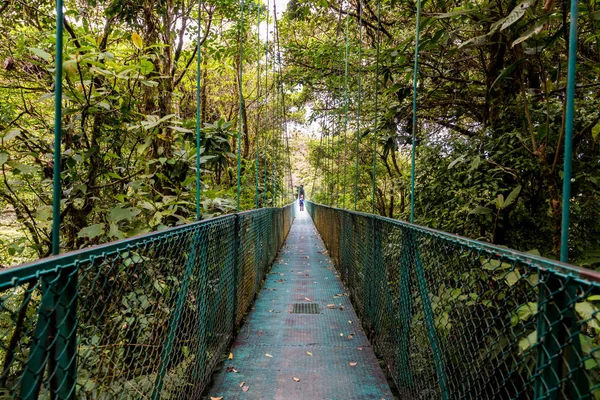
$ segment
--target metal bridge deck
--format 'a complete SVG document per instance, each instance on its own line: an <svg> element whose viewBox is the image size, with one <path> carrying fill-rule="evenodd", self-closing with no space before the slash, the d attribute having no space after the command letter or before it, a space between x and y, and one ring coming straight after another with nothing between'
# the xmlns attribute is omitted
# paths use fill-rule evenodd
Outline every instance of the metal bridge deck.
<svg viewBox="0 0 600 400"><path fill-rule="evenodd" d="M348 298L344 293L342 284L308 213L298 212L288 237L271 270L253 308L232 347L230 357L215 375L208 397L227 399L393 399L392 394L379 364ZM317 303L319 314L302 314L292 313L295 303ZM299 312L310 307L295 307Z"/></svg>

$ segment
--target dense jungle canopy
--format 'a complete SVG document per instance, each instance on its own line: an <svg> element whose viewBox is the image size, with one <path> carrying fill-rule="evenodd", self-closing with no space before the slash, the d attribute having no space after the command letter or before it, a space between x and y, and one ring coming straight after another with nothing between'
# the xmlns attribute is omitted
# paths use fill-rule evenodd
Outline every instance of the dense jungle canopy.
<svg viewBox="0 0 600 400"><path fill-rule="evenodd" d="M373 187L375 212L392 218L409 219L410 163L416 3L402 0L362 1L292 0L274 17L273 3L245 1L243 16L238 1L222 0L195 1L181 0L65 0L65 18L61 245L64 252L195 220L195 150L198 39L201 46L200 81L202 204L204 218L236 210L238 149L241 157L241 209L281 205L292 200L296 185L303 184L308 198L321 203L371 212ZM423 1L420 29L416 155L415 223L525 251L537 250L544 256L556 258L559 250L569 17L567 0ZM51 246L55 4L50 1L0 0L0 211L0 264L6 266L48 255ZM570 261L590 268L600 265L600 0L581 0L580 5L572 192Z"/></svg>

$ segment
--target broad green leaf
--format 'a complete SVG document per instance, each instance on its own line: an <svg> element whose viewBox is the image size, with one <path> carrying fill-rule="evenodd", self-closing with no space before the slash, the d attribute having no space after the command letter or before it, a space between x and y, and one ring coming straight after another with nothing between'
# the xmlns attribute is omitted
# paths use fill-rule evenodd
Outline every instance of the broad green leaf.
<svg viewBox="0 0 600 400"><path fill-rule="evenodd" d="M519 347L522 353L524 352L532 346L536 344L537 340L537 333L534 329L528 336L524 338L519 341Z"/></svg>
<svg viewBox="0 0 600 400"><path fill-rule="evenodd" d="M0 153L0 166L7 162L9 157L7 153Z"/></svg>
<svg viewBox="0 0 600 400"><path fill-rule="evenodd" d="M52 59L52 55L47 52L41 49L37 48L29 48L29 49L32 53L46 61L50 62Z"/></svg>
<svg viewBox="0 0 600 400"><path fill-rule="evenodd" d="M528 320L531 316L536 314L537 312L537 303L533 302L528 302L528 303L521 305L517 310L517 315L519 319L519 320L524 321Z"/></svg>
<svg viewBox="0 0 600 400"><path fill-rule="evenodd" d="M12 128L2 135L2 142L5 143L15 138L20 135L21 131L20 129L16 128Z"/></svg>
<svg viewBox="0 0 600 400"><path fill-rule="evenodd" d="M516 22L524 15L531 4L531 0L526 0L515 7L511 12L506 18L500 29L503 30L507 28Z"/></svg>
<svg viewBox="0 0 600 400"><path fill-rule="evenodd" d="M486 44L488 35L483 35L481 36L475 37L461 43L458 47L459 49L465 47L479 47Z"/></svg>
<svg viewBox="0 0 600 400"><path fill-rule="evenodd" d="M90 239L93 239L100 236L104 234L104 224L100 223L99 224L95 224L84 228L79 231L78 236L79 237L86 237Z"/></svg>
<svg viewBox="0 0 600 400"><path fill-rule="evenodd" d="M499 260L491 259L482 264L482 268L489 271L504 270L509 269L513 266L509 263L501 262Z"/></svg>
<svg viewBox="0 0 600 400"><path fill-rule="evenodd" d="M481 206L477 206L477 207L469 212L469 214L473 214L480 215L490 214L492 211L490 208Z"/></svg>
<svg viewBox="0 0 600 400"><path fill-rule="evenodd" d="M527 31L521 36L513 42L511 47L513 47L520 43L525 41L534 36L540 33L543 29L546 23L542 23L535 26Z"/></svg>
<svg viewBox="0 0 600 400"><path fill-rule="evenodd" d="M600 295L594 295L587 297L586 300L589 301L600 301Z"/></svg>
<svg viewBox="0 0 600 400"><path fill-rule="evenodd" d="M592 137L594 141L596 141L600 135L600 123L597 123L592 129Z"/></svg>
<svg viewBox="0 0 600 400"><path fill-rule="evenodd" d="M512 204L519 194L523 186L519 185L514 189L513 189L504 202L503 207L501 208L505 208Z"/></svg>
<svg viewBox="0 0 600 400"><path fill-rule="evenodd" d="M598 318L598 313L599 311L597 307L590 302L584 301L585 302L580 302L575 305L575 309L577 313L588 325L597 330L600 330L600 318Z"/></svg>
<svg viewBox="0 0 600 400"><path fill-rule="evenodd" d="M515 69L521 64L527 60L523 58L504 69L501 73L495 80L492 84L490 88L490 89L494 87L496 83L497 83L505 78L514 72Z"/></svg>
<svg viewBox="0 0 600 400"><path fill-rule="evenodd" d="M138 215L141 211L140 209L133 207L127 208L123 208L119 206L111 209L107 218L109 222L114 223L124 220L129 220Z"/></svg>
<svg viewBox="0 0 600 400"><path fill-rule="evenodd" d="M133 43L136 48L140 50L143 48L143 40L139 34L135 32L131 34L132 41Z"/></svg>
<svg viewBox="0 0 600 400"><path fill-rule="evenodd" d="M504 276L504 278L508 285L512 287L513 286L520 280L521 276L521 275L517 269L514 270L509 272Z"/></svg>
<svg viewBox="0 0 600 400"><path fill-rule="evenodd" d="M498 210L503 209L505 204L504 200L504 196L502 194L498 194L496 198L496 206Z"/></svg>

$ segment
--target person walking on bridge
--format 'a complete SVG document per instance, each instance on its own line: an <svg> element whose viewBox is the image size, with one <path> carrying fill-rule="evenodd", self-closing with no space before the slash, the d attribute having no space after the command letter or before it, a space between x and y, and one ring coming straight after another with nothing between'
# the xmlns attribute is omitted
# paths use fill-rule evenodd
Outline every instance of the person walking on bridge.
<svg viewBox="0 0 600 400"><path fill-rule="evenodd" d="M299 202L300 211L304 211L304 195L300 195Z"/></svg>

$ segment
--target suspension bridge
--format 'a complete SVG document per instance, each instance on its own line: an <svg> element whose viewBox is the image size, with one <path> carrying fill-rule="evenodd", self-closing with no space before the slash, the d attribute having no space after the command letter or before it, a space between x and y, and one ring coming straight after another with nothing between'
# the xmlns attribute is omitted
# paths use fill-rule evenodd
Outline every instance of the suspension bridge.
<svg viewBox="0 0 600 400"><path fill-rule="evenodd" d="M307 211L299 211L290 191L282 196L283 207L260 208L259 182L267 182L267 164L262 177L256 152L256 210L240 211L242 114L242 50L239 65L240 117L237 140L237 213L202 220L200 162L201 44L198 40L196 167L196 222L64 254L60 254L63 3L57 0L53 225L52 234L53 256L0 271L1 362L0 397L26 399L191 399L195 398L312 399L391 399L478 398L587 399L600 398L600 343L596 342L600 324L595 303L600 300L600 273L567 264L575 75L575 52L577 36L577 1L572 1L570 46L565 133L565 158L561 262L430 229L414 223L416 121L420 2L417 7L413 108L411 222L382 217L356 210L357 190L354 186L354 211L307 201ZM345 100L341 105L347 123L348 27L346 23ZM285 111L283 88L278 79L277 95ZM373 205L375 193L376 155L373 151ZM288 139L284 111L281 116L283 137ZM244 1L240 3L240 18L244 18ZM279 75L282 62L277 45ZM344 174L344 207L346 203L346 178ZM358 128L356 166L358 180ZM291 170L288 184L293 187Z"/></svg>

